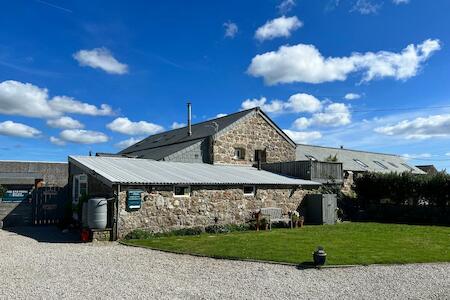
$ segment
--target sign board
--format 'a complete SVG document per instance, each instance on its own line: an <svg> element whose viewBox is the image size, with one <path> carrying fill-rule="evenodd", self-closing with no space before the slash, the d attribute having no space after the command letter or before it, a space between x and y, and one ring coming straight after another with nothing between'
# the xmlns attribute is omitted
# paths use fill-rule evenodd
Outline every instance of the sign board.
<svg viewBox="0 0 450 300"><path fill-rule="evenodd" d="M141 207L141 196L143 192L143 190L128 190L127 193L127 208L130 209L140 209Z"/></svg>
<svg viewBox="0 0 450 300"><path fill-rule="evenodd" d="M21 202L27 199L29 195L29 191L27 190L7 190L3 196L2 199L3 202Z"/></svg>

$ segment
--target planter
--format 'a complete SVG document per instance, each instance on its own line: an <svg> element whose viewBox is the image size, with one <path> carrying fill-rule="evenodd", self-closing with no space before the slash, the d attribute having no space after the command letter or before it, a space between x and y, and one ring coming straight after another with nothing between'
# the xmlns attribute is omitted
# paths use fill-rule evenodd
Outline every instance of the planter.
<svg viewBox="0 0 450 300"><path fill-rule="evenodd" d="M319 247L318 248L317 250L313 252L313 257L314 265L319 267L324 265L326 261L326 257L327 255L323 248Z"/></svg>

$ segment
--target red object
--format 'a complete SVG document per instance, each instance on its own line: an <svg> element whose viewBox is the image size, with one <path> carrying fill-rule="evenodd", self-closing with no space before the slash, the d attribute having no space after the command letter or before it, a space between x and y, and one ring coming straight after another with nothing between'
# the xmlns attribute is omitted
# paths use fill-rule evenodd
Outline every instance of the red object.
<svg viewBox="0 0 450 300"><path fill-rule="evenodd" d="M90 234L89 235L89 230L85 229L82 229L81 232L81 241L85 242L89 242L89 238Z"/></svg>

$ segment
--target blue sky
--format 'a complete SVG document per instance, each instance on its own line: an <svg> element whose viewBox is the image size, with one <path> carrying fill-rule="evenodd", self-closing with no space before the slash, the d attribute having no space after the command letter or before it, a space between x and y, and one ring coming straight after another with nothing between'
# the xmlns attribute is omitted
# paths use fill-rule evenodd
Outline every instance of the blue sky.
<svg viewBox="0 0 450 300"><path fill-rule="evenodd" d="M68 154L86 154L90 152L114 152L132 141L186 122L186 101L193 102L194 123L259 104L297 142L393 153L410 157L415 164L435 163L439 168L450 168L450 92L449 88L450 55L447 13L450 9L450 1L398 0L350 0L182 1L62 1L18 0L3 3L0 15L0 159L65 161Z"/></svg>

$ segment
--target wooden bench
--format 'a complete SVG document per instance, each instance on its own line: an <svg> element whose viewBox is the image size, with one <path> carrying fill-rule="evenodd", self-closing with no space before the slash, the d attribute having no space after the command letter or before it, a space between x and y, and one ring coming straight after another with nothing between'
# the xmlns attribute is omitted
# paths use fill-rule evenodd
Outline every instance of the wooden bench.
<svg viewBox="0 0 450 300"><path fill-rule="evenodd" d="M260 209L261 215L268 218L270 231L272 227L272 223L277 222L284 222L290 225L292 229L292 223L290 218L288 217L283 217L281 208L271 207L267 207L269 208L262 208Z"/></svg>

